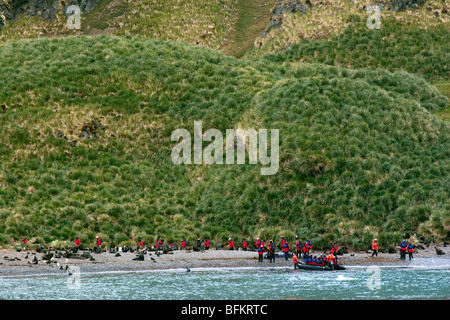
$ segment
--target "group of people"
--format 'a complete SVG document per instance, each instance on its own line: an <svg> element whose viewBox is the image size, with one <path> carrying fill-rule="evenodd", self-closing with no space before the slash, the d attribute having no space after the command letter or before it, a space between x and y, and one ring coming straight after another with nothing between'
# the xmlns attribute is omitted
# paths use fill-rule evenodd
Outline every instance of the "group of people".
<svg viewBox="0 0 450 320"><path fill-rule="evenodd" d="M409 256L409 260L413 260L414 245L410 242L407 243L406 240L402 240L400 244L400 259L405 260L406 260L406 254L407 252ZM371 249L372 247L372 257L374 256L378 256L378 247L377 238L373 239Z"/></svg>
<svg viewBox="0 0 450 320"><path fill-rule="evenodd" d="M403 240L400 245L400 259L405 260L406 258L406 254L407 252L409 256L409 260L413 260L413 255L414 247L412 243L410 242L407 244L405 240Z"/></svg>
<svg viewBox="0 0 450 320"><path fill-rule="evenodd" d="M332 261L336 264L338 248L336 243L332 244L331 253L326 256L323 255L318 257L310 255L312 248L311 242L307 240L303 243L298 238L295 244L296 254L293 254L294 263L296 264L300 258L304 257L306 265L307 264L322 266ZM271 263L275 263L275 254L276 248L274 243L271 239L266 246L265 241L257 237L255 247L258 253L258 257L259 262L263 262L264 253L267 251L267 257ZM409 256L409 260L413 260L414 247L412 243L404 240L400 243L400 259L405 260L407 252ZM286 239L282 236L281 241L281 249L283 252L285 260L288 260L291 255L290 252L291 248ZM211 246L211 241L207 238L203 241L198 237L195 247L199 250L209 250ZM372 250L372 256L378 256L378 249L379 249L376 237L372 242L371 246ZM155 249L159 250L163 250L164 239L158 238L155 244ZM232 238L228 238L228 250L236 250L236 246ZM96 235L95 247L101 249L103 240ZM242 243L242 250L247 251L249 248L249 242L244 239ZM186 240L182 239L180 249L183 250L187 250L187 244ZM168 248L174 250L176 247L173 241L169 241ZM81 246L81 241L77 236L75 239L75 246L77 247ZM138 248L143 249L144 245L141 239L138 240ZM27 240L24 236L21 242L26 246L27 244ZM12 237L10 242L15 243L14 237Z"/></svg>

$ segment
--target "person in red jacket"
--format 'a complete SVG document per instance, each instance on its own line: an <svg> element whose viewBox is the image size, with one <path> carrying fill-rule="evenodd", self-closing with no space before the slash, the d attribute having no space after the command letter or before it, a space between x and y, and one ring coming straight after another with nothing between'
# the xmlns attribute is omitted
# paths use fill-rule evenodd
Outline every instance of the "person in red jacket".
<svg viewBox="0 0 450 320"><path fill-rule="evenodd" d="M275 247L272 240L270 240L268 246L268 250L270 262L276 263L275 262Z"/></svg>
<svg viewBox="0 0 450 320"><path fill-rule="evenodd" d="M287 261L289 257L289 253L290 247L287 241L284 241L284 243L282 247L282 251L284 252L285 260Z"/></svg>
<svg viewBox="0 0 450 320"><path fill-rule="evenodd" d="M372 258L375 254L378 258L378 248L377 239L373 239L372 244L372 251L373 249Z"/></svg>
<svg viewBox="0 0 450 320"><path fill-rule="evenodd" d="M210 240L209 239L205 239L205 250L209 250L210 246Z"/></svg>
<svg viewBox="0 0 450 320"><path fill-rule="evenodd" d="M243 242L243 246L242 247L244 251L247 251L248 247L248 243L244 238Z"/></svg>
<svg viewBox="0 0 450 320"><path fill-rule="evenodd" d="M405 260L406 256L406 253L407 245L405 240L404 239L400 245L400 259Z"/></svg>
<svg viewBox="0 0 450 320"><path fill-rule="evenodd" d="M102 240L97 236L96 237L96 247L100 247L101 249L102 244Z"/></svg>
<svg viewBox="0 0 450 320"><path fill-rule="evenodd" d="M186 244L185 240L182 240L181 243L181 250L184 250L182 249L186 250Z"/></svg>
<svg viewBox="0 0 450 320"><path fill-rule="evenodd" d="M258 260L259 262L263 262L263 256L265 249L264 251L264 247L260 246L258 249Z"/></svg>
<svg viewBox="0 0 450 320"><path fill-rule="evenodd" d="M75 239L75 246L80 246L81 244L81 242L79 238L77 236Z"/></svg>
<svg viewBox="0 0 450 320"><path fill-rule="evenodd" d="M256 241L255 248L258 250L259 249L261 245L261 241L259 237L258 237Z"/></svg>
<svg viewBox="0 0 450 320"><path fill-rule="evenodd" d="M296 251L297 257L300 258L301 258L302 254L303 244L302 246L301 240L298 239L295 245L296 245L297 250Z"/></svg>
<svg viewBox="0 0 450 320"><path fill-rule="evenodd" d="M143 244L142 240L139 240L139 241L138 245L140 249L143 249Z"/></svg>
<svg viewBox="0 0 450 320"><path fill-rule="evenodd" d="M158 238L155 245L155 249L158 250L162 250L163 240L159 238Z"/></svg>
<svg viewBox="0 0 450 320"><path fill-rule="evenodd" d="M293 254L293 257L294 269L297 269L298 262L298 258L296 254Z"/></svg>
<svg viewBox="0 0 450 320"><path fill-rule="evenodd" d="M303 252L304 256L305 257L309 256L309 252L310 250L309 245L309 241L307 241L309 240L305 241L303 248Z"/></svg>
<svg viewBox="0 0 450 320"><path fill-rule="evenodd" d="M337 256L338 248L335 242L332 246L332 250L331 251L334 256L335 256L337 262Z"/></svg>
<svg viewBox="0 0 450 320"><path fill-rule="evenodd" d="M230 250L235 250L235 246L233 241L232 238L229 238L229 243L228 241L229 249Z"/></svg>
<svg viewBox="0 0 450 320"><path fill-rule="evenodd" d="M338 251L338 248L335 242L332 246L332 250L330 251L334 254L332 255L336 255Z"/></svg>
<svg viewBox="0 0 450 320"><path fill-rule="evenodd" d="M413 255L414 247L412 243L410 241L407 248L407 249L409 256L409 260L413 260Z"/></svg>

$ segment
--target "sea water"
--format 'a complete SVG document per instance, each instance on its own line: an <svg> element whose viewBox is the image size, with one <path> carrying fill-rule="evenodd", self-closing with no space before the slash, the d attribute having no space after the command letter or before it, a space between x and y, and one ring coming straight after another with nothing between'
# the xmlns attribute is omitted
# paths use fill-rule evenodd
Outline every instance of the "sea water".
<svg viewBox="0 0 450 320"><path fill-rule="evenodd" d="M4 299L75 300L79 299L86 300L96 299L113 300L152 300L156 299L171 300L250 300L289 299L441 299L450 299L450 267L448 259L418 259L414 264L403 267L381 266L372 267L362 266L349 266L346 270L330 272L302 270L296 270L292 267L242 268L205 268L179 269L124 272L82 273L82 268L74 281L73 274L20 276L0 276L0 298Z"/></svg>

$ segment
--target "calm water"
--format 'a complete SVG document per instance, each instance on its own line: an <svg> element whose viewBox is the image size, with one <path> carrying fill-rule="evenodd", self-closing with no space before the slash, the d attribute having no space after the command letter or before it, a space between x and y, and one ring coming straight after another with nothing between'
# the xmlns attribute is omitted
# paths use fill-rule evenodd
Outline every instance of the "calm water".
<svg viewBox="0 0 450 320"><path fill-rule="evenodd" d="M332 272L315 272L282 267L264 268L243 268L233 269L229 268L193 269L189 273L184 269L157 271L101 273L80 274L79 281L72 282L68 274L18 277L0 277L0 299L43 299L47 300L76 299L109 299L142 300L151 299L198 300L257 300L292 298L327 299L450 299L450 267L449 260L429 259L425 261L417 261L411 266L403 268L384 267L374 270L369 270L365 267L348 267L346 271Z"/></svg>

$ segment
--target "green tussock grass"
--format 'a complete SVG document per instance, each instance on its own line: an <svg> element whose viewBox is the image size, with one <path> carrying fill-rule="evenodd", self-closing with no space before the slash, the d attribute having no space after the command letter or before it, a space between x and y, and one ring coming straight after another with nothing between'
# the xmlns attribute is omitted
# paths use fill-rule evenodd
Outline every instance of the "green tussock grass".
<svg viewBox="0 0 450 320"><path fill-rule="evenodd" d="M439 81L432 84L439 90L440 94L441 93L449 99L450 99L450 81ZM442 119L447 122L450 122L450 108L447 104L447 108L437 111L436 114L437 115Z"/></svg>
<svg viewBox="0 0 450 320"><path fill-rule="evenodd" d="M448 192L450 144L448 124L432 114L446 107L447 99L421 78L402 71L392 73L381 69L351 69L320 64L298 64L267 59L237 60L215 51L181 42L110 36L78 36L66 38L8 41L0 47L0 70L8 76L0 78L0 104L8 106L0 115L0 243L8 243L11 236L38 237L47 242L78 237L85 243L93 243L96 235L100 235L108 246L134 243L140 238L152 243L157 236L176 241L208 237L216 243L226 241L230 235L238 242L258 236L275 239L284 236L293 241L295 235L312 240L316 247L327 246L332 240L359 248L367 246L374 235L386 246L399 240L406 230L437 239L447 238L450 225ZM173 129L185 128L192 132L194 120L203 120L203 129L258 128L280 129L280 170L276 176L260 176L261 165L173 165L170 155L175 143L169 139ZM81 129L86 121L99 124L96 138L83 139Z"/></svg>
<svg viewBox="0 0 450 320"><path fill-rule="evenodd" d="M0 30L0 43L12 39L26 39L46 37L56 37L78 35L112 34L121 36L128 35L138 35L142 37L157 38L167 40L180 40L214 49L219 49L234 31L237 18L237 0L167 0L163 1L155 0L105 0L90 12L81 15L81 30L68 30L67 25L67 17L63 12L62 0L58 4L57 16L51 21L36 17L28 17L20 16L17 22L7 22L6 26Z"/></svg>
<svg viewBox="0 0 450 320"><path fill-rule="evenodd" d="M345 66L351 68L383 68L390 71L403 70L419 75L428 80L450 79L450 72L448 66L450 47L448 39L448 32L450 25L448 14L442 13L443 4L439 1L429 1L419 10L410 10L399 13L386 10L382 11L381 29L369 29L366 24L369 14L363 9L363 5L369 6L370 2L366 1L354 1L323 1L321 5L311 8L307 14L292 14L287 16L283 23L283 29L273 29L265 39L259 38L254 42L263 46L259 49L254 49L248 53L248 58L265 56L274 61L315 62L330 65Z"/></svg>

